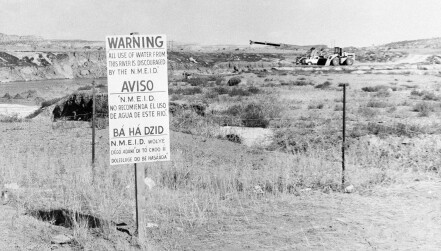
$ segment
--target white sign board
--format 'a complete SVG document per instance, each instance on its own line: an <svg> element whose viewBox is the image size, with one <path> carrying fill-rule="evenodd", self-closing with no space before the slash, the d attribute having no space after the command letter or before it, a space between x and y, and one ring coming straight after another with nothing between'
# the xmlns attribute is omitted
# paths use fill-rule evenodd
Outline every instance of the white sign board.
<svg viewBox="0 0 441 251"><path fill-rule="evenodd" d="M110 160L111 165L145 162L164 161L170 160L169 114L166 35L128 35L126 36L106 36L106 49L108 85Z"/></svg>

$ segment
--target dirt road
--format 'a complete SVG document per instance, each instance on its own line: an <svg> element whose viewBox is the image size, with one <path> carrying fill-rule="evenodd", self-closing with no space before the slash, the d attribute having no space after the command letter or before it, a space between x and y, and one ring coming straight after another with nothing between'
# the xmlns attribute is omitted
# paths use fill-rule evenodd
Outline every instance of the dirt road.
<svg viewBox="0 0 441 251"><path fill-rule="evenodd" d="M330 194L314 191L307 192L298 197L285 197L262 200L260 205L237 205L243 208L243 214L235 214L224 217L218 224L217 230L205 231L196 231L180 237L179 248L193 250L344 250L440 250L441 244L441 182L430 182L416 182L406 185L396 185L386 188L380 188L374 192L365 195L336 193Z"/></svg>

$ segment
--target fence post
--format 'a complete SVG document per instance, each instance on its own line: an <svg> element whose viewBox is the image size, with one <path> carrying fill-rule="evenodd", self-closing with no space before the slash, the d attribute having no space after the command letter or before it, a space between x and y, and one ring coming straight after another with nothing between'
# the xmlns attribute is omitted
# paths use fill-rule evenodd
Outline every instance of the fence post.
<svg viewBox="0 0 441 251"><path fill-rule="evenodd" d="M349 85L346 83L342 83L338 85L342 87L343 87L343 105L342 132L342 149L341 147L342 153L342 186L344 189L345 181L345 152L346 144L345 140L346 128L346 87Z"/></svg>

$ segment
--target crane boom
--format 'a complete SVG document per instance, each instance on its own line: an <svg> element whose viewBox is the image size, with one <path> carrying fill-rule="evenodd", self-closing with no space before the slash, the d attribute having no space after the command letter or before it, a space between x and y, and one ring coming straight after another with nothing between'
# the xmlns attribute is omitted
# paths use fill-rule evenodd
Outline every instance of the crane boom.
<svg viewBox="0 0 441 251"><path fill-rule="evenodd" d="M250 40L250 45L255 44L263 45L267 45L277 47L283 49L294 50L298 50L299 48L299 46L288 44L279 43L265 42L254 41Z"/></svg>
<svg viewBox="0 0 441 251"><path fill-rule="evenodd" d="M282 46L281 45L281 44L274 43L268 42L262 42L254 41L250 40L250 45L254 44L267 45L278 47Z"/></svg>

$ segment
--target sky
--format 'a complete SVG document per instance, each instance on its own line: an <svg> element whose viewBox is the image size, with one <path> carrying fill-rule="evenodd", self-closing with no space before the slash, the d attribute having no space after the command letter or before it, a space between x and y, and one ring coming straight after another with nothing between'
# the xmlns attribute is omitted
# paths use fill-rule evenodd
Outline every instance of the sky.
<svg viewBox="0 0 441 251"><path fill-rule="evenodd" d="M251 40L303 45L320 44L340 46L368 46L406 40L441 37L441 1L437 0L281 0L274 1L266 0L55 0L0 0L0 33L11 35L35 35L50 39L78 39L102 41L109 35L124 35L135 31L142 35L153 34L166 34L169 40L186 43L196 43L204 45L226 44L245 45Z"/></svg>

